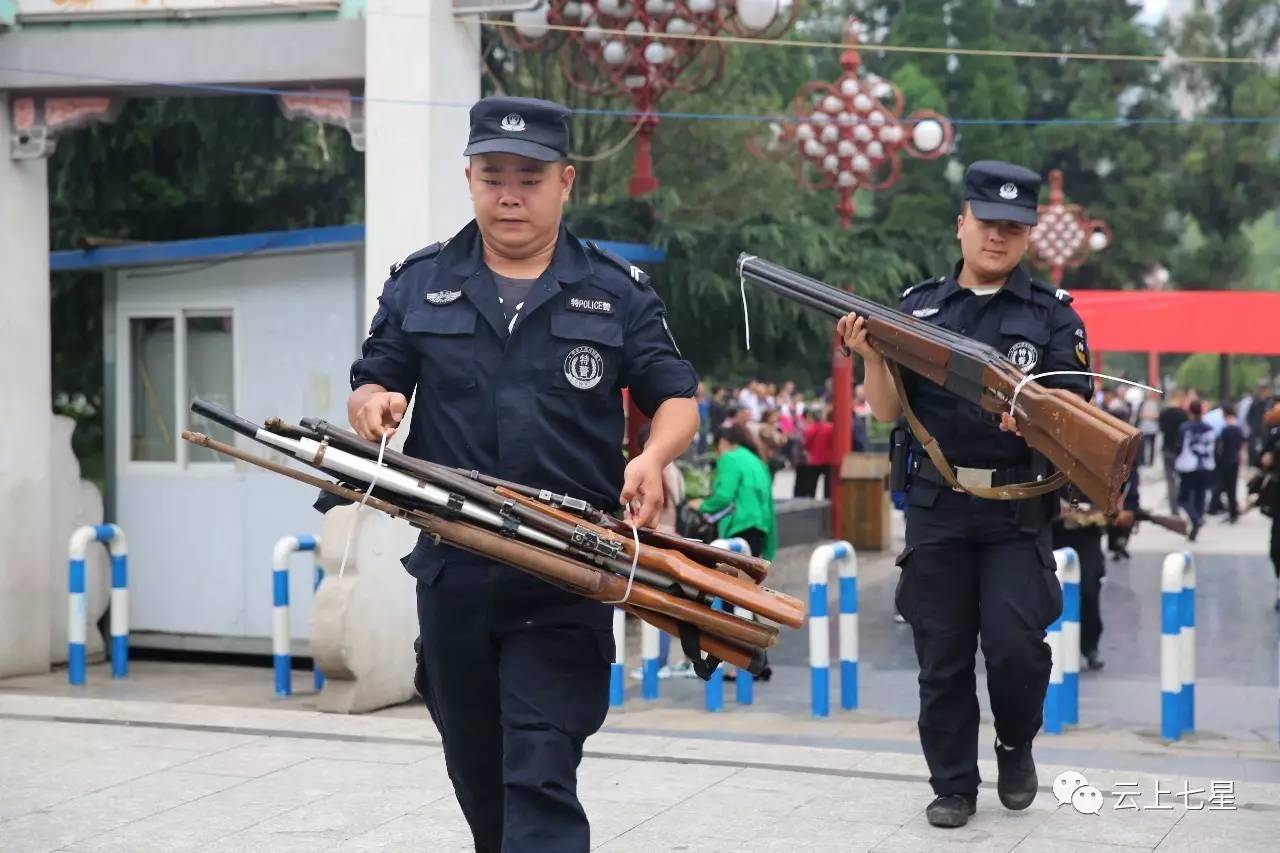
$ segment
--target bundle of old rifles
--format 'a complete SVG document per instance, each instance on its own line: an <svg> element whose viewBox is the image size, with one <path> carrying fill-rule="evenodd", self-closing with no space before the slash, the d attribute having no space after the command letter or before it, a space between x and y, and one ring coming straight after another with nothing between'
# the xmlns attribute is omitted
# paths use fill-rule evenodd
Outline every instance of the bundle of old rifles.
<svg viewBox="0 0 1280 853"><path fill-rule="evenodd" d="M994 348L950 330L860 297L766 260L743 253L738 258L738 271L743 280L750 280L787 299L837 318L853 311L864 318L869 343L892 365L899 365L994 414L1011 411L1028 446L1044 455L1059 471L1109 517L1117 512L1141 443L1140 431L1065 390L1048 388L1032 380Z"/></svg>
<svg viewBox="0 0 1280 853"><path fill-rule="evenodd" d="M183 431L182 439L316 487L339 498L358 502L403 520L447 544L512 566L552 584L596 601L612 603L680 640L702 678L708 678L721 660L758 675L764 664L764 651L776 643L779 628L712 607L715 598L787 627L799 628L806 619L803 602L762 586L769 562L645 528L637 529L577 499L504 481L475 472L449 468L386 449L378 467L379 445L319 419L304 419L297 426L272 418L262 427L213 404L196 399L191 411L303 462L338 481L333 482L254 455L201 433Z"/></svg>

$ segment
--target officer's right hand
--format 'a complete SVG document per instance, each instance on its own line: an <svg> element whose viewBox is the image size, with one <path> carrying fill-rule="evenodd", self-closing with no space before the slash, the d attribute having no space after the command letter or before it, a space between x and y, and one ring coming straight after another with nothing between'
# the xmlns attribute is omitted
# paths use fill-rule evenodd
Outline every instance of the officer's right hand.
<svg viewBox="0 0 1280 853"><path fill-rule="evenodd" d="M866 360L873 362L881 360L881 354L873 348L868 340L865 325L865 319L855 313L851 312L838 320L836 330L846 350L854 352Z"/></svg>
<svg viewBox="0 0 1280 853"><path fill-rule="evenodd" d="M352 425L357 433L366 440L379 441L384 435L389 438L395 432L407 409L407 400L404 394L388 391L383 391L372 394L356 413L352 421Z"/></svg>

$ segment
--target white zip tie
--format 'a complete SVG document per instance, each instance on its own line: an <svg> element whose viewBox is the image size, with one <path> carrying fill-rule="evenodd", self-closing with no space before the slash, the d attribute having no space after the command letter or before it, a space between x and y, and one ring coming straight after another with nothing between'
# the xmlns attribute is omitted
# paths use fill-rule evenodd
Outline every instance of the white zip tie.
<svg viewBox="0 0 1280 853"><path fill-rule="evenodd" d="M357 508L344 548L339 570L339 579L343 576L349 558L352 542L355 537L360 515L377 481L379 473L383 466L383 458L387 443L387 435L384 431L381 441L374 474Z"/></svg>
<svg viewBox="0 0 1280 853"><path fill-rule="evenodd" d="M1019 381L1014 390L1009 409L1009 415L1013 417L1017 398L1021 390L1028 382L1049 376L1070 375L1079 375L1096 377L1134 386L1158 393L1163 394L1162 390L1121 378L1103 374L1084 371L1066 370L1064 371L1051 371L1039 374L1029 374Z"/></svg>
<svg viewBox="0 0 1280 853"><path fill-rule="evenodd" d="M606 601L601 603L612 605L624 604L628 602L632 589L639 556L640 541L638 535L638 530L629 511L627 512L627 522L632 531L634 543L633 559L631 565L626 589L622 598L615 601Z"/></svg>
<svg viewBox="0 0 1280 853"><path fill-rule="evenodd" d="M757 256L751 255L747 255L740 258L738 262L738 270L740 282L740 290L742 302L744 321L744 331L746 350L750 351L750 341L749 314L745 292L745 277L743 273L743 265L748 261L757 259Z"/></svg>

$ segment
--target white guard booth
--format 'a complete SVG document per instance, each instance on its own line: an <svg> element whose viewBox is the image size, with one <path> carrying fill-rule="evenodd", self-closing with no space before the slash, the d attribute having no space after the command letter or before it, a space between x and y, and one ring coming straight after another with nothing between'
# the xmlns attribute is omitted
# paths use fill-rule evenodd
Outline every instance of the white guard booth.
<svg viewBox="0 0 1280 853"><path fill-rule="evenodd" d="M107 516L129 532L132 646L269 654L272 629L272 545L283 535L319 532L323 517L309 507L316 494L307 487L181 441L180 431L190 428L265 455L273 451L190 414L189 403L196 396L222 404L259 423L274 415L292 422L309 415L345 424L349 364L363 334L363 226L355 225L52 254L52 269L105 268L104 341L107 389ZM295 653L306 655L312 587L311 554L290 576L291 627Z"/></svg>

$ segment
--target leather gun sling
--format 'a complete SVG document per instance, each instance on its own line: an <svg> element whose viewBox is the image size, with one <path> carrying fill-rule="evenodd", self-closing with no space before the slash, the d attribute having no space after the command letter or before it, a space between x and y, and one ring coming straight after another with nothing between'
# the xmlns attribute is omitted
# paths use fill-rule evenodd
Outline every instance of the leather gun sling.
<svg viewBox="0 0 1280 853"><path fill-rule="evenodd" d="M947 484L953 488L979 498L1010 501L1027 499L1040 496L1057 490L1068 482L1061 470L1042 480L991 487L965 486L958 482L953 469L936 440L915 414L906 393L898 364L891 360L885 359L905 416L911 430Z"/></svg>

